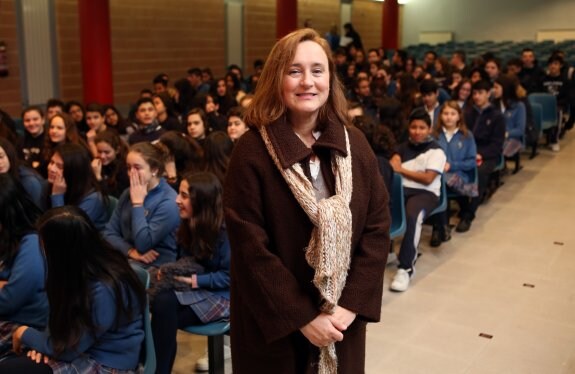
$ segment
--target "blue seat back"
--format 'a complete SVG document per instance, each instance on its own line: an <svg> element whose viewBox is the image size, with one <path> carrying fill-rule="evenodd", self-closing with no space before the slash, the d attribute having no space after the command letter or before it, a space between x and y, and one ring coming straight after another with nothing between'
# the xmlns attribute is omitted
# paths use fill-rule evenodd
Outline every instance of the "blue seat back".
<svg viewBox="0 0 575 374"><path fill-rule="evenodd" d="M398 173L394 174L393 182L391 198L392 198L391 205L391 210L392 220L390 230L390 238L394 239L404 234L406 227L406 223L405 202L403 189L402 178Z"/></svg>
<svg viewBox="0 0 575 374"><path fill-rule="evenodd" d="M536 104L541 105L542 112L541 119L541 129L544 130L557 126L558 124L557 101L555 96L551 94L547 93L533 93L528 95L528 99L531 105Z"/></svg>
<svg viewBox="0 0 575 374"><path fill-rule="evenodd" d="M533 118L534 124L538 134L540 134L542 129L543 117L543 112L542 105L536 102L530 102Z"/></svg>
<svg viewBox="0 0 575 374"><path fill-rule="evenodd" d="M143 374L154 374L156 369L156 360L155 351L151 327L151 322L149 308L148 296L146 296L146 304L144 312L144 330L145 334L144 345L144 355L141 355L143 359L141 360L143 367ZM150 278L149 272L137 265L132 264L132 267L147 290L149 288Z"/></svg>

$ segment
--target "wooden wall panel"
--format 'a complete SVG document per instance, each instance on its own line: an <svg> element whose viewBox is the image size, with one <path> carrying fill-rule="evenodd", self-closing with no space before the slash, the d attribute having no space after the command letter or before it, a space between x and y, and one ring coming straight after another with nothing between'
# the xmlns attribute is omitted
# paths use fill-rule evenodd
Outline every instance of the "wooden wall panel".
<svg viewBox="0 0 575 374"><path fill-rule="evenodd" d="M244 0L244 75L249 76L253 71L253 62L257 59L265 59L276 41L276 18L275 14L276 8L276 0Z"/></svg>
<svg viewBox="0 0 575 374"><path fill-rule="evenodd" d="M366 51L371 48L379 48L381 45L382 18L383 4L379 2L374 2L371 0L354 0L352 7L352 17L351 21L354 27L361 37Z"/></svg>
<svg viewBox="0 0 575 374"><path fill-rule="evenodd" d="M7 59L9 75L6 77L0 77L0 108L9 114L14 117L19 117L22 109L22 103L20 71L19 63L20 55L19 55L16 11L15 4L15 0L0 0L0 40L6 44L7 52Z"/></svg>

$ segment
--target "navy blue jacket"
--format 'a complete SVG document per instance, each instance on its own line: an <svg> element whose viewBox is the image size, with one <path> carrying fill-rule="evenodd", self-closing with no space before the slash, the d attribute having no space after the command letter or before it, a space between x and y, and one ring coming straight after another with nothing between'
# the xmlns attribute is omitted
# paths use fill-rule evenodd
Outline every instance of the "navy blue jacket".
<svg viewBox="0 0 575 374"><path fill-rule="evenodd" d="M505 138L506 126L505 119L499 110L490 104L489 106L481 110L475 106L469 108L465 112L465 120L467 125L472 132L477 146L477 154L481 155L484 160L498 160L502 154Z"/></svg>
<svg viewBox="0 0 575 374"><path fill-rule="evenodd" d="M469 132L466 138L461 131L459 131L453 135L449 143L443 131L441 131L437 139L438 143L445 153L447 158L447 161L450 165L449 173L455 173L462 177L465 183L469 183L475 178L476 158L476 146L474 138L471 132Z"/></svg>

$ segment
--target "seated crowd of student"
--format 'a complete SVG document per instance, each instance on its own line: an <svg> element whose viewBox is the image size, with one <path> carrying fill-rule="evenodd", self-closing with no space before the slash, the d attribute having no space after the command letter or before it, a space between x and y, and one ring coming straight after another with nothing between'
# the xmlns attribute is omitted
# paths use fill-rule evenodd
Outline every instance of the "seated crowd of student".
<svg viewBox="0 0 575 374"><path fill-rule="evenodd" d="M114 105L48 100L45 111L33 105L22 112L24 135L20 139L11 124L2 122L0 129L0 261L0 372L65 372L102 367L127 372L135 372L143 337L142 310L144 291L129 263L146 268L153 275L152 326L160 374L170 372L175 358L177 329L190 324L199 324L229 317L229 247L222 213L222 186L234 144L249 128L243 120L243 108L249 105L263 62L256 61L256 73L245 80L239 67L232 65L224 78L214 79L210 69L192 69L171 87L165 73L153 78L154 92L145 88L126 119ZM395 173L401 175L405 192L406 230L398 255L399 268L390 286L393 291L406 291L415 270L422 225L439 202L443 182L460 204L456 232L468 232L481 204L491 192L489 179L503 157L515 157L525 146L531 111L525 94L545 90L557 96L561 123L547 133L548 144L556 152L559 140L573 125L573 73L559 52L550 57L547 72L537 67L532 50L525 50L521 60L512 60L503 74L501 62L491 54L469 66L462 51L455 52L450 61L429 51L421 65L399 49L388 62L377 48L366 52L353 46L334 51L334 60L348 94L351 123L363 131L374 149L389 192ZM447 210L430 218L433 225L431 246L438 246L452 237ZM13 354L26 352L31 361ZM121 360L114 352L128 352ZM206 369L206 358L198 365Z"/></svg>

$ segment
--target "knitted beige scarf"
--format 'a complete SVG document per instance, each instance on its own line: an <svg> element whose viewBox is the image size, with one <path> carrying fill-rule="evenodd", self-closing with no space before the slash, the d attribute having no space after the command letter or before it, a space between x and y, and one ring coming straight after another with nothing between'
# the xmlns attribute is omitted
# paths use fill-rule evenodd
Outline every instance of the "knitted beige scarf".
<svg viewBox="0 0 575 374"><path fill-rule="evenodd" d="M323 298L321 307L321 311L332 314L341 295L345 283L350 262L352 227L352 214L349 206L352 194L352 168L349 135L345 130L347 157L344 157L337 152L333 152L332 161L332 169L336 180L335 195L317 202L312 183L305 175L300 164L296 163L286 169L282 168L276 152L267 132L266 127L262 125L260 132L268 152L300 205L306 213L314 226L309 244L305 254L308 264L315 270L313 282ZM337 374L337 360L335 344L333 343L320 349L319 374Z"/></svg>

